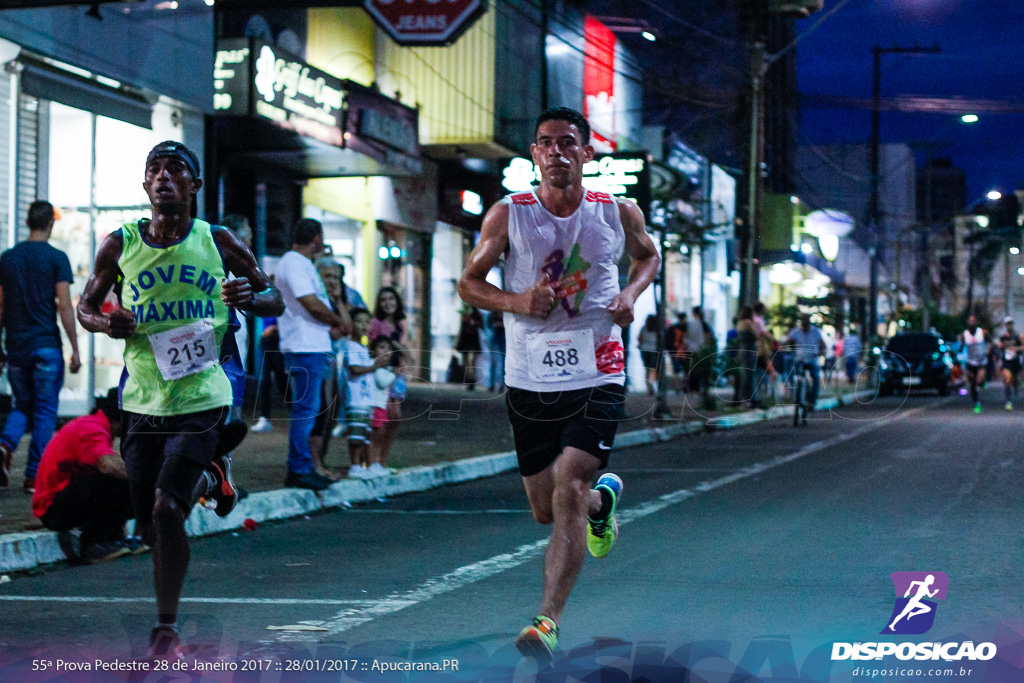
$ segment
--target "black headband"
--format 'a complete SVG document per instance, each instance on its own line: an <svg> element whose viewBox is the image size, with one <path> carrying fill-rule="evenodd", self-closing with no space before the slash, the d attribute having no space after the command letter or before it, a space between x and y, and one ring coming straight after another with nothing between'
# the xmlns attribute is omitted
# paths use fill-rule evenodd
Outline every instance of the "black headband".
<svg viewBox="0 0 1024 683"><path fill-rule="evenodd" d="M200 179L200 173L197 160L195 159L190 150L182 144L178 143L161 144L151 150L147 158L146 167L156 159L161 158L175 158L181 161L189 170L194 179Z"/></svg>

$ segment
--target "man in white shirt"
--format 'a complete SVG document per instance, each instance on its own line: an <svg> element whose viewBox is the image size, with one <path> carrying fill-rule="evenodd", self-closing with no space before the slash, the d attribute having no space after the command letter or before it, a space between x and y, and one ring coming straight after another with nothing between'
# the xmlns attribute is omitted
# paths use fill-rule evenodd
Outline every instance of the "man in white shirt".
<svg viewBox="0 0 1024 683"><path fill-rule="evenodd" d="M274 278L285 302L285 312L278 319L280 342L291 389L291 418L286 486L319 490L327 489L333 482L315 471L310 448L310 440L315 418L321 407L321 391L332 353L331 339L339 339L352 327L347 311L334 312L324 285L312 261L323 252L324 246L322 226L317 220L300 219L293 228L293 248L280 259Z"/></svg>
<svg viewBox="0 0 1024 683"><path fill-rule="evenodd" d="M817 327L811 324L811 316L804 313L801 317L801 324L788 333L785 342L794 345L794 360L796 364L796 372L803 372L805 368L810 370L812 377L812 388L808 401L813 410L820 388L820 369L819 358L825 354L826 347L821 330Z"/></svg>

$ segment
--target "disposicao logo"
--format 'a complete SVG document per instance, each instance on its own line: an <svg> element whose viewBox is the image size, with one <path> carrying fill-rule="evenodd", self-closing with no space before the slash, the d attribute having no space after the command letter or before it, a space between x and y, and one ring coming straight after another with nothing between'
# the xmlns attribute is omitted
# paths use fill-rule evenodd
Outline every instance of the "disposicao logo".
<svg viewBox="0 0 1024 683"><path fill-rule="evenodd" d="M932 628L935 619L937 606L936 600L945 600L949 582L948 576L942 572L893 572L890 577L894 585L896 597L895 605L887 626L879 633L911 635L924 634Z"/></svg>
<svg viewBox="0 0 1024 683"><path fill-rule="evenodd" d="M945 600L950 578L943 572L931 571L927 572L895 572L890 575L895 591L895 604L886 626L880 633L884 635L919 635L928 632L934 624L938 604L935 600ZM879 660L888 656L895 656L901 660L986 661L995 657L997 650L993 643L987 642L976 644L971 641L959 642L902 642L833 642L831 660Z"/></svg>

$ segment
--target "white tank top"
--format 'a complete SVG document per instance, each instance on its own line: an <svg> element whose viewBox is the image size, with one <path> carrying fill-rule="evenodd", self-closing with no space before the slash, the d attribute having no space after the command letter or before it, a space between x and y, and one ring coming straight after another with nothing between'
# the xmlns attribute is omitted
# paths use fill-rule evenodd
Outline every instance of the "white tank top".
<svg viewBox="0 0 1024 683"><path fill-rule="evenodd" d="M506 384L514 388L545 392L581 389L607 384L624 384L624 353L620 326L613 323L607 308L620 291L618 263L622 256L625 240L617 199L606 193L585 191L583 201L573 214L565 218L557 217L542 206L535 191L508 196L504 201L509 204L509 252L506 262L506 290L517 293L527 291L546 273L556 294L555 305L548 317L543 319L506 312L503 317L508 337L506 360Z"/></svg>
<svg viewBox="0 0 1024 683"><path fill-rule="evenodd" d="M978 327L973 333L965 330L963 334L964 338L964 342L967 352L967 363L973 365L985 365L987 362L987 345L985 341L985 334L983 329Z"/></svg>

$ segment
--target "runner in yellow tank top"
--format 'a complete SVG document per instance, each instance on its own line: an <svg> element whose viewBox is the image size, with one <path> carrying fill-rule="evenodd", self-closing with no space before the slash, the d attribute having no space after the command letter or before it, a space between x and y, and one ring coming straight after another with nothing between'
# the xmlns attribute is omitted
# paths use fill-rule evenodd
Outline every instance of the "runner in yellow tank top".
<svg viewBox="0 0 1024 683"><path fill-rule="evenodd" d="M217 514L227 514L239 498L230 476L230 458L216 451L232 401L230 385L220 365L220 344L227 327L228 307L262 316L280 315L284 306L280 296L249 250L232 232L192 218L192 206L202 183L198 158L180 142L163 142L152 149L147 158L143 186L151 202L152 219L125 226L104 239L78 307L78 319L86 330L126 341L126 372L121 395L125 423L121 447L129 477L137 528L146 544L152 545L158 621L151 633L149 659L175 659L181 656L176 625L179 600L189 560L189 545L183 524L199 494L208 495L218 501ZM102 302L114 287L122 305L107 314L101 312ZM224 280L229 271L238 279Z"/></svg>

